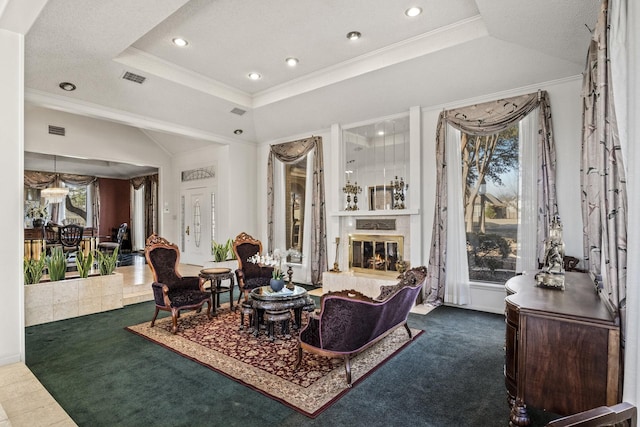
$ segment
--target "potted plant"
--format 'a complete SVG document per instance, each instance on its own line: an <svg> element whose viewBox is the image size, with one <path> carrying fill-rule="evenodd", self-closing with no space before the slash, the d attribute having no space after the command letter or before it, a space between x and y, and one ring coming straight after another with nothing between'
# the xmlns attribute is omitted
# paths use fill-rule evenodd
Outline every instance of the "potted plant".
<svg viewBox="0 0 640 427"><path fill-rule="evenodd" d="M46 218L48 214L48 210L47 205L42 206L38 205L33 205L28 208L26 215L27 218L31 219L33 227L42 227Z"/></svg>
<svg viewBox="0 0 640 427"><path fill-rule="evenodd" d="M25 256L23 265L24 271L24 280L25 284L34 284L39 283L43 275L44 270L45 266L45 258L43 257L36 259L27 259Z"/></svg>
<svg viewBox="0 0 640 427"><path fill-rule="evenodd" d="M45 262L48 272L50 281L59 281L65 279L67 265L67 261L64 255L62 248L58 247L54 247L51 252L51 255L47 256Z"/></svg>
<svg viewBox="0 0 640 427"><path fill-rule="evenodd" d="M233 241L230 237L225 243L217 243L216 241L212 241L211 246L211 252L213 256L213 260L205 263L203 267L206 268L228 268L232 270L237 268L237 263L233 249Z"/></svg>
<svg viewBox="0 0 640 427"><path fill-rule="evenodd" d="M76 257L76 264L78 273L81 278L87 278L90 271L93 265L93 255L90 251L86 256L83 251L78 251Z"/></svg>
<svg viewBox="0 0 640 427"><path fill-rule="evenodd" d="M116 248L111 254L107 254L100 251L96 251L96 257L98 264L100 275L111 275L114 271L117 265L118 257L118 248Z"/></svg>

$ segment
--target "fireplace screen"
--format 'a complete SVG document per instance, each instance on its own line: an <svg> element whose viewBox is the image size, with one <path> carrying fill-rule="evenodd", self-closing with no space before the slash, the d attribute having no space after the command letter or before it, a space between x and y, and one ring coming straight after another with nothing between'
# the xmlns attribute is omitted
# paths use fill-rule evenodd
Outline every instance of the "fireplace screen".
<svg viewBox="0 0 640 427"><path fill-rule="evenodd" d="M403 236L387 235L350 235L349 256L349 266L351 270L372 273L389 273L395 275L398 273L397 261L403 261Z"/></svg>

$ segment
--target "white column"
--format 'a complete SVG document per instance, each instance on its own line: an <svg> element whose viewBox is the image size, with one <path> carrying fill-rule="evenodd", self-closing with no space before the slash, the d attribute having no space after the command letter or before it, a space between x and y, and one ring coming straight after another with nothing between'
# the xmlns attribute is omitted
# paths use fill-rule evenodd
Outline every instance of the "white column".
<svg viewBox="0 0 640 427"><path fill-rule="evenodd" d="M24 68L24 36L20 34L0 28L0 56L2 63L0 70L0 143L2 154L0 158L0 176L4 189L13 193L3 201L3 207L0 214L0 232L5 243L0 248L0 269L2 276L0 283L0 298L3 302L0 314L0 366L24 360L24 288L22 270L22 264L24 243L23 228L23 190L24 110L23 106Z"/></svg>

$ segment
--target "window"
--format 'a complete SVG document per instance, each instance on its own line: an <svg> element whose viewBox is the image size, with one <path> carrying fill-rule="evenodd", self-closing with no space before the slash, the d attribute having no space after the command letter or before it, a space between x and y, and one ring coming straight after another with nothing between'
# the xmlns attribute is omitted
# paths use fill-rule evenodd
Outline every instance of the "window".
<svg viewBox="0 0 640 427"><path fill-rule="evenodd" d="M481 136L461 133L461 153L464 215L467 244L469 279L477 281L502 282L515 275L518 244L518 204L520 197L519 175L520 161L519 126L515 125L497 134Z"/></svg>
<svg viewBox="0 0 640 427"><path fill-rule="evenodd" d="M287 198L287 211L285 215L286 221L286 247L297 250L301 255L303 248L303 236L305 216L305 201L307 170L307 156L294 163L285 165L285 182ZM292 257L289 262L301 262L301 257Z"/></svg>
<svg viewBox="0 0 640 427"><path fill-rule="evenodd" d="M61 210L63 220L62 223L67 224L76 224L84 227L88 227L87 214L89 209L88 202L90 199L88 196L88 186L84 185L80 185L64 184L70 190L65 201L64 206Z"/></svg>

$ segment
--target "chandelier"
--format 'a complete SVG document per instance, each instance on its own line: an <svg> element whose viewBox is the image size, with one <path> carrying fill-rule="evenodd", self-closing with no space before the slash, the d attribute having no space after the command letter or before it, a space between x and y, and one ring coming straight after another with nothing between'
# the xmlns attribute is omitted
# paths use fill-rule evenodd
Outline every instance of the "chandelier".
<svg viewBox="0 0 640 427"><path fill-rule="evenodd" d="M46 188L41 191L41 197L45 198L46 202L51 203L60 203L64 201L66 197L69 192L69 188L61 187L59 184L59 178L57 172L56 163L57 159L54 155L54 174L55 178L53 187Z"/></svg>

